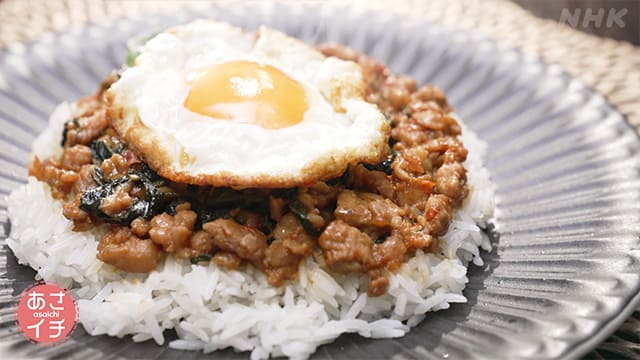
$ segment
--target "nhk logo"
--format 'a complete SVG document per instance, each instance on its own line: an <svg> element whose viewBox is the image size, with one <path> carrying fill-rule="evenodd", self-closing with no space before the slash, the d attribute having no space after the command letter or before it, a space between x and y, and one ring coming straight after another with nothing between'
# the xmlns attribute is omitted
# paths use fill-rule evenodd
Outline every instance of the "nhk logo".
<svg viewBox="0 0 640 360"><path fill-rule="evenodd" d="M573 14L568 8L564 8L561 13L559 21L572 27L576 28L580 27L587 28L592 24L595 28L599 28L603 26L610 28L616 26L621 28L625 28L624 16L628 13L628 9L624 8L620 9L616 9L612 8L607 11L603 8L596 9L588 8L582 9L578 8L573 10Z"/></svg>

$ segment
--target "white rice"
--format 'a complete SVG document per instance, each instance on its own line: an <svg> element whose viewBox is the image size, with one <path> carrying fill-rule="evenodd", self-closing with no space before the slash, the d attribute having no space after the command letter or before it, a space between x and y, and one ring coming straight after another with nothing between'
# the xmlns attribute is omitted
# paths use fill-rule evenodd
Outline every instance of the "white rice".
<svg viewBox="0 0 640 360"><path fill-rule="evenodd" d="M276 356L305 358L311 355L319 345L329 343L343 333L357 333L364 337L381 338L401 337L422 320L426 312L447 309L450 303L467 302L461 292L468 280L466 276L468 261L481 266L479 248L490 250L491 244L482 229L493 214L493 190L488 171L481 165L487 146L468 130L464 128L462 139L470 154L465 164L472 190L463 208L455 213L454 219L442 243L442 255L426 254L420 251L395 273L389 274L390 284L387 295L375 298L367 298L365 277L356 275L332 275L326 271L311 257L301 264L298 280L278 289L269 285L263 273L250 267L242 271L229 271L219 268L215 264L197 265L170 256L151 274L131 274L120 271L95 259L98 231L90 232L72 232L73 223L62 215L61 203L51 197L49 186L30 177L27 184L12 192L7 201L12 228L8 244L21 263L34 268L38 278L70 288L78 301L80 322L90 334L122 337L131 334L134 341L154 340L158 344L165 344L164 330L175 329L180 339L169 342L171 348L209 352L228 347L241 351L251 351L252 360ZM34 153L42 158L59 154L59 138L63 122L69 117L73 105L64 103L52 114L49 126L33 145Z"/></svg>

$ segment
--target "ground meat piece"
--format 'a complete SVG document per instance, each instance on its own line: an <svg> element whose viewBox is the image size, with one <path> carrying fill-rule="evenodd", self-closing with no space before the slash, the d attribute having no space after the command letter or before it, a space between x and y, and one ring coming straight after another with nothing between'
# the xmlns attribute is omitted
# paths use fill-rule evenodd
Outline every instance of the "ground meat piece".
<svg viewBox="0 0 640 360"><path fill-rule="evenodd" d="M426 179L420 180L411 179L411 181L402 182L398 182L395 187L395 202L400 206L405 206L414 207L419 209L423 209L431 193L430 186L426 185ZM433 186L433 182L431 182L431 187Z"/></svg>
<svg viewBox="0 0 640 360"><path fill-rule="evenodd" d="M122 270L130 272L149 272L156 268L164 254L160 248L150 240L143 240L132 234L128 227L118 227L113 228L103 236L98 245L98 251L97 258L105 263L110 264Z"/></svg>
<svg viewBox="0 0 640 360"><path fill-rule="evenodd" d="M452 215L453 211L449 197L439 194L434 194L429 197L426 206L425 216L428 221L427 230L432 235L440 236L445 234L452 219Z"/></svg>
<svg viewBox="0 0 640 360"><path fill-rule="evenodd" d="M361 165L355 166L352 171L353 177L353 186L358 189L380 194L386 198L393 198L394 191L393 186L388 176L383 171L370 171Z"/></svg>
<svg viewBox="0 0 640 360"><path fill-rule="evenodd" d="M271 244L270 248L275 244L285 244L284 249L285 247L291 254L308 256L311 252L311 247L313 243L313 238L305 231L296 215L290 212L285 215L276 225L272 233L274 239ZM278 258L270 256L268 248L265 263L269 266L275 266L288 262Z"/></svg>
<svg viewBox="0 0 640 360"><path fill-rule="evenodd" d="M100 210L108 216L112 216L128 209L133 204L133 200L129 193L132 187L132 183L128 182L117 186L113 192L108 196L104 197L101 201L100 206Z"/></svg>
<svg viewBox="0 0 640 360"><path fill-rule="evenodd" d="M447 150L443 156L443 163L447 164L452 163L462 163L466 160L468 152L461 144L459 146L451 147Z"/></svg>
<svg viewBox="0 0 640 360"><path fill-rule="evenodd" d="M130 195L135 198L140 199L147 199L147 192L145 188L144 184L137 183L135 182L131 182L132 186L130 191L129 192ZM171 190L165 187L160 187L159 190L164 191L168 189L168 191L172 191ZM133 174L132 178L135 176Z"/></svg>
<svg viewBox="0 0 640 360"><path fill-rule="evenodd" d="M299 189L297 200L304 205L306 211L305 214L306 218L315 229L320 229L324 228L328 220L332 220L332 218L326 218L327 212L323 213L321 209L334 205L339 191L338 187L333 187L321 182L311 187Z"/></svg>
<svg viewBox="0 0 640 360"><path fill-rule="evenodd" d="M414 176L404 168L407 167L405 158L402 156L397 156L394 160L391 166L392 172L392 178L395 183L412 181L411 180ZM403 147L401 143L395 145L399 152L403 151Z"/></svg>
<svg viewBox="0 0 640 360"><path fill-rule="evenodd" d="M457 138L449 137L439 137L441 138L431 139L422 146L430 153L438 153L444 155L442 161L436 165L440 166L442 162L450 163L455 162L465 162L467 155L467 151L462 144Z"/></svg>
<svg viewBox="0 0 640 360"><path fill-rule="evenodd" d="M416 84L415 80L409 77L392 75L385 81L385 85L382 89L382 94L383 96L394 111L398 112L405 108L411 100L411 93L415 90Z"/></svg>
<svg viewBox="0 0 640 360"><path fill-rule="evenodd" d="M431 171L433 167L433 165L429 157L430 151L427 147L423 146L414 146L403 151L402 158L405 162L406 168L407 171L412 173L412 175L419 176Z"/></svg>
<svg viewBox="0 0 640 360"><path fill-rule="evenodd" d="M279 221L284 214L286 210L286 200L278 197L270 196L269 199L269 212L271 219L275 221Z"/></svg>
<svg viewBox="0 0 640 360"><path fill-rule="evenodd" d="M69 122L65 125L66 129L66 137L65 146L72 146L77 144L88 145L105 131L109 125L106 114L106 109L102 107L103 108L86 110L86 114L81 115L76 121Z"/></svg>
<svg viewBox="0 0 640 360"><path fill-rule="evenodd" d="M265 234L256 229L239 224L233 220L223 219L218 219L203 224L203 230L212 235L212 241L215 247L229 252L233 252L241 258L249 261L260 268L265 255L265 251L267 247L267 240Z"/></svg>
<svg viewBox="0 0 640 360"><path fill-rule="evenodd" d="M297 277L299 263L308 255L294 255L289 249L287 243L283 242L269 246L268 251L269 257L280 261L280 263L276 263L264 269L269 283L274 286L280 286L287 280L292 280ZM311 253L311 249L309 247L309 253Z"/></svg>
<svg viewBox="0 0 640 360"><path fill-rule="evenodd" d="M239 269L242 264L242 259L235 254L231 252L219 251L212 257L212 261L217 265L222 267L228 270L235 270Z"/></svg>
<svg viewBox="0 0 640 360"><path fill-rule="evenodd" d="M385 86L390 87L399 87L405 90L410 93L415 92L417 88L417 84L415 79L411 77L399 75L392 74L385 80Z"/></svg>
<svg viewBox="0 0 640 360"><path fill-rule="evenodd" d="M326 263L332 270L342 273L359 272L367 271L375 262L373 254L373 242L369 236L362 232L357 228L349 225L345 222L341 220L335 220L329 224L318 239L318 243L323 251L323 256Z"/></svg>
<svg viewBox="0 0 640 360"><path fill-rule="evenodd" d="M281 286L287 280L294 280L298 274L298 264L292 264L288 265L284 265L279 267L267 268L263 270L266 274L268 283L273 286ZM287 251L282 249L281 249L281 251Z"/></svg>
<svg viewBox="0 0 640 360"><path fill-rule="evenodd" d="M309 205L311 207L324 208L335 204L337 197L339 193L339 188L332 186L330 186L323 182L319 182L314 185L310 187L301 189L299 192L299 198L305 205Z"/></svg>
<svg viewBox="0 0 640 360"><path fill-rule="evenodd" d="M177 213L179 212L191 210L191 203L185 201L175 206L175 212Z"/></svg>
<svg viewBox="0 0 640 360"><path fill-rule="evenodd" d="M404 261L404 257L407 251L407 248L401 236L397 233L393 233L385 239L382 243L374 245L373 249L375 261L375 268L381 268L385 267L389 270L394 270L400 266Z"/></svg>
<svg viewBox="0 0 640 360"><path fill-rule="evenodd" d="M434 238L423 228L418 225L413 228L405 228L400 231L402 239L407 249L407 252L414 251L418 249L429 249L433 246L434 242ZM429 227L426 224L425 227Z"/></svg>
<svg viewBox="0 0 640 360"><path fill-rule="evenodd" d="M306 219L311 225L314 229L322 229L326 224L326 220L324 215L323 217L323 212L318 208L319 204L323 204L327 201L326 194L319 195L315 194L308 188L299 188L297 200L304 206L304 212Z"/></svg>
<svg viewBox="0 0 640 360"><path fill-rule="evenodd" d="M75 196L74 201L63 204L63 215L68 219L74 221L74 231L84 231L90 229L93 225L92 220L88 213L80 208L81 198L81 194L79 193Z"/></svg>
<svg viewBox="0 0 640 360"><path fill-rule="evenodd" d="M404 121L398 123L392 130L391 134L393 138L409 147L417 147L432 140L450 141L456 139L445 134L449 134L454 136L460 134L460 128L454 118L439 111L431 109L426 110L420 110L415 112Z"/></svg>
<svg viewBox="0 0 640 360"><path fill-rule="evenodd" d="M100 164L103 177L106 181L109 181L120 178L126 174L129 168L129 165L127 161L122 155L118 154L114 154L108 159L105 160Z"/></svg>
<svg viewBox="0 0 640 360"><path fill-rule="evenodd" d="M122 155L126 161L127 165L130 166L137 163L140 163L141 161L137 155L132 151L129 149L125 149L122 153Z"/></svg>
<svg viewBox="0 0 640 360"><path fill-rule="evenodd" d="M205 231L196 231L190 239L190 245L197 253L202 254L212 253L215 247L214 246L212 235Z"/></svg>
<svg viewBox="0 0 640 360"><path fill-rule="evenodd" d="M420 176L425 173L425 169L423 163L428 161L428 157L429 153L423 149L419 147L414 147L403 152L397 159L399 163L403 168L406 173L410 174L411 177Z"/></svg>
<svg viewBox="0 0 640 360"><path fill-rule="evenodd" d="M404 121L399 122L392 130L391 134L394 139L409 147L418 147L426 143L431 140L448 141L458 141L454 136L460 134L460 127L453 117L445 114L438 110L430 109L415 111L415 112Z"/></svg>
<svg viewBox="0 0 640 360"><path fill-rule="evenodd" d="M63 205L63 214L67 219L75 221L83 221L89 218L89 216L86 212L79 208L81 196L81 194L77 194L75 197L73 202L70 202Z"/></svg>
<svg viewBox="0 0 640 360"><path fill-rule="evenodd" d="M83 165L92 164L92 154L91 150L88 146L82 145L75 145L73 146L64 148L63 152L60 159L60 164L62 168L66 170L79 171Z"/></svg>
<svg viewBox="0 0 640 360"><path fill-rule="evenodd" d="M387 68L383 66L384 71L379 70L378 77L373 78L378 85L372 84L375 88L368 91L369 95L366 99L375 101L376 104L389 120L394 125L403 119L405 107L411 102L411 94L415 89L416 84L414 79L389 73Z"/></svg>
<svg viewBox="0 0 640 360"><path fill-rule="evenodd" d="M46 179L44 179L44 163L37 157L39 156L34 156L33 162L31 164L28 169L28 176L32 176L34 177L38 180L46 183ZM45 161L49 161L51 160L47 160Z"/></svg>
<svg viewBox="0 0 640 360"><path fill-rule="evenodd" d="M452 163L457 162L461 163L465 161L467 156L467 151L464 147L459 139L451 137L439 137L441 138L431 139L422 146L430 153L433 168L434 167L438 167L445 163ZM437 155L441 158L437 161L433 161L433 155Z"/></svg>
<svg viewBox="0 0 640 360"><path fill-rule="evenodd" d="M355 192L351 190L343 190L338 197L337 206L334 212L336 218L342 220L351 225L356 226L366 226L384 228L390 228L399 225L402 220L403 210L390 200L376 194L363 192Z"/></svg>
<svg viewBox="0 0 640 360"><path fill-rule="evenodd" d="M80 193L85 191L95 186L96 184L94 178L94 173L96 166L94 165L85 165L81 167L78 173L79 177L77 181L74 185L73 190L76 193Z"/></svg>
<svg viewBox="0 0 640 360"><path fill-rule="evenodd" d="M299 192L305 193L313 199L313 205L316 207L321 209L326 207L335 204L337 199L340 192L339 188L334 186L330 186L323 182L319 182L314 185L310 187L304 189Z"/></svg>
<svg viewBox="0 0 640 360"><path fill-rule="evenodd" d="M180 256L179 250L189 247L190 243L190 239L197 219L197 214L190 210L190 205L186 203L176 207L176 215L172 216L166 213L163 213L152 218L150 222L149 236L154 242L163 247L164 251L174 253ZM188 257L190 254L182 254L182 257Z"/></svg>
<svg viewBox="0 0 640 360"><path fill-rule="evenodd" d="M173 241L173 230L174 220L172 216L166 213L161 214L156 216L151 219L150 224L149 234L151 239L156 243L160 245L167 250L171 248L173 253L175 251L175 247Z"/></svg>
<svg viewBox="0 0 640 360"><path fill-rule="evenodd" d="M446 134L451 134L455 135L459 134L460 129L456 121L450 116L442 111L437 105L428 103L414 103L411 108L412 112L410 117L425 130L438 131L442 132Z"/></svg>
<svg viewBox="0 0 640 360"><path fill-rule="evenodd" d="M375 297L383 295L387 290L389 283L389 281L387 277L383 275L382 271L378 269L374 269L369 272L370 281L368 285L368 295L371 297Z"/></svg>
<svg viewBox="0 0 640 360"><path fill-rule="evenodd" d="M429 138L428 134L421 125L413 121L407 120L398 123L391 131L391 137L397 141L401 142L409 146L413 146L421 144L427 141Z"/></svg>
<svg viewBox="0 0 640 360"><path fill-rule="evenodd" d="M421 102L433 102L437 104L438 108L442 109L447 113L453 110L449 105L447 101L446 97L443 91L435 86L429 85L424 85L416 91L411 94L411 100L416 103Z"/></svg>
<svg viewBox="0 0 640 360"><path fill-rule="evenodd" d="M286 280L296 278L299 263L312 252L313 238L307 234L297 217L292 213L287 213L277 224L272 233L274 239L265 252L264 267L269 283L273 285L279 286Z"/></svg>
<svg viewBox="0 0 640 360"><path fill-rule="evenodd" d="M410 93L406 89L397 87L387 87L383 93L383 95L394 109L395 110L400 110L404 108L408 104L410 100Z"/></svg>
<svg viewBox="0 0 640 360"><path fill-rule="evenodd" d="M131 222L130 227L133 234L141 238L142 238L146 237L151 227L150 222L140 217L138 217Z"/></svg>
<svg viewBox="0 0 640 360"><path fill-rule="evenodd" d="M44 181L50 185L52 190L52 194L54 198L63 198L72 190L79 177L78 173L74 172L75 171L61 169L57 163L53 161L47 160L41 165L43 166L41 171Z"/></svg>
<svg viewBox="0 0 640 360"><path fill-rule="evenodd" d="M315 208L311 212L307 213L307 219L312 226L316 229L323 229L326 223L325 218L322 214L322 213L319 209Z"/></svg>
<svg viewBox="0 0 640 360"><path fill-rule="evenodd" d="M466 188L466 171L462 164L456 162L454 163L443 164L437 171L436 176L436 184L438 193L446 195L452 199L456 204L466 197L467 193Z"/></svg>
<svg viewBox="0 0 640 360"><path fill-rule="evenodd" d="M249 227L256 228L261 228L264 221L264 217L257 213L245 210L238 209L233 216L235 220L239 223Z"/></svg>

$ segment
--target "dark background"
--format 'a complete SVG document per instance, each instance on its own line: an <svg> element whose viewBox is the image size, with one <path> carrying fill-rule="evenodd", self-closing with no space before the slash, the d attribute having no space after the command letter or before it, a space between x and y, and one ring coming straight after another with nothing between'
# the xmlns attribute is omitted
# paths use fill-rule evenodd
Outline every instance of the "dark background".
<svg viewBox="0 0 640 360"><path fill-rule="evenodd" d="M600 36L609 37L618 40L626 41L638 46L640 45L640 0L510 0L538 16L559 22L564 8L568 9L569 13L573 15L577 8L580 12L579 23L575 28L582 31ZM587 26L583 27L584 14L589 7L592 13L597 13L600 9L604 9L604 20L601 26L595 26L594 21L588 22ZM624 28L614 23L609 27L606 26L606 20L611 8L619 13L623 9L627 10L626 14L619 16L624 23Z"/></svg>

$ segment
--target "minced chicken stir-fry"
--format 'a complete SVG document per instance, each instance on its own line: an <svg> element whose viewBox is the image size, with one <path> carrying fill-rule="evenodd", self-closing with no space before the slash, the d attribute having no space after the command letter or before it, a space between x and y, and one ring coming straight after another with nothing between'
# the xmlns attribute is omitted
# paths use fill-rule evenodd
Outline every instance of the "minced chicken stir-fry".
<svg viewBox="0 0 640 360"><path fill-rule="evenodd" d="M211 261L226 269L240 269L248 263L264 272L270 284L277 286L296 278L299 262L313 255L330 270L339 273L367 273L370 279L368 295L379 296L386 292L388 281L383 270L394 271L418 249L434 253L439 251L438 238L447 231L454 210L460 207L467 194L465 162L467 151L458 138L461 130L442 92L429 85L418 88L413 79L392 74L384 65L340 45L327 45L319 47L325 55L356 61L362 66L367 87L367 100L378 105L392 125L389 157L381 163L352 165L341 177L307 187L284 189L245 189L217 188L175 183L162 178L146 165L143 159L133 152L111 127L102 94L118 76L107 79L97 94L79 100L75 117L65 124L61 142L63 153L59 158L35 159L29 174L50 185L54 197L64 201L63 215L74 222L76 232L107 225L108 230L99 241L97 258L102 261L128 272L151 272L167 256L189 259L193 264Z"/></svg>

